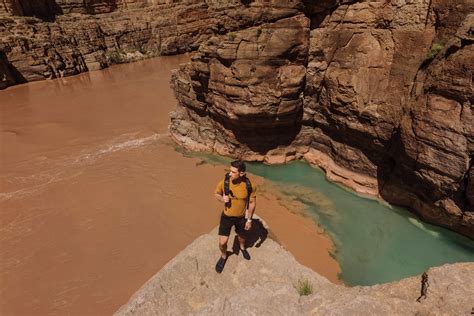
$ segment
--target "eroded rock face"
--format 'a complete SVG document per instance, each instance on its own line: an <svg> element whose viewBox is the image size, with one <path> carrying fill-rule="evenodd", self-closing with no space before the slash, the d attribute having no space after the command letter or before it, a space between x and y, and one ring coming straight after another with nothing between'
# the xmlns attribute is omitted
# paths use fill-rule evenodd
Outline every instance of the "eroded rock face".
<svg viewBox="0 0 474 316"><path fill-rule="evenodd" d="M110 13L118 9L144 7L158 2L161 4L172 3L172 1L135 0L4 0L0 5L0 13L4 12L10 15L38 17L42 19L51 21L54 20L57 15L73 13L92 14Z"/></svg>
<svg viewBox="0 0 474 316"><path fill-rule="evenodd" d="M378 195L392 203L410 207L425 220L457 231L474 238L472 191L472 112L472 71L473 67L472 38L474 24L469 14L474 8L470 2L459 2L455 8L446 1L417 0L408 2L392 1L359 2L341 1L305 2L310 28L309 37L291 36L293 40L309 40L309 48L301 43L295 55L307 50L307 58L284 58L283 62L265 61L270 66L263 77L261 68L255 75L256 56L261 52L259 39L248 39L239 47L242 38L248 38L249 32L263 32L262 27L235 32L233 39L223 38L205 43L191 63L182 67L173 77L172 82L179 104L171 119L170 132L177 142L191 150L207 150L247 159L278 163L303 158L324 168L329 178L347 185L360 192ZM289 66L291 75L285 75L282 69ZM260 82L270 83L264 90ZM278 99L278 91L285 97Z"/></svg>
<svg viewBox="0 0 474 316"><path fill-rule="evenodd" d="M303 14L269 24L265 24L239 32L211 38L194 58L192 63L183 67L174 77L173 84L180 103L184 106L173 114L170 129L172 134L190 149L198 145L200 149L214 150L222 154L238 155L246 151L264 151L277 145L290 141L299 132L298 123L302 115L302 93L304 89L309 32L309 21Z"/></svg>
<svg viewBox="0 0 474 316"><path fill-rule="evenodd" d="M427 271L424 296L420 296L424 284L421 275L382 285L351 288L330 283L323 277L298 263L293 256L271 239L266 239L259 248L249 248L253 260L247 261L240 256L230 256L221 275L214 271L216 257L215 244L217 232L200 237L179 254L165 266L131 297L128 303L122 306L114 315L141 315L174 314L213 315L217 314L234 315L250 314L281 315L329 315L394 315L431 315L435 314L452 315L462 315L471 313L474 290L474 263L463 263L432 268ZM307 280L312 286L313 293L307 296L299 296L297 291L298 281Z"/></svg>
<svg viewBox="0 0 474 316"><path fill-rule="evenodd" d="M400 127L402 144L399 152L399 159L382 195L391 201L402 196L404 205L417 205L420 216L430 221L437 222L473 237L474 207L472 195L472 159L474 155L474 132L473 109L474 93L472 83L474 64L474 39L472 31L474 27L474 14L467 16L457 33L427 68L420 71L417 91L408 115L402 121ZM420 185L407 187L406 183L415 183Z"/></svg>
<svg viewBox="0 0 474 316"><path fill-rule="evenodd" d="M111 64L134 60L158 55L175 54L197 49L200 44L215 34L224 34L230 31L280 19L297 13L297 1L290 4L264 4L257 2L245 6L239 1L203 1L193 0L171 1L131 1L59 1L55 2L65 14L57 15L54 23L47 23L37 18L12 16L12 14L25 15L12 9L5 10L0 26L0 52L4 53L9 64L27 81L47 79L71 75L90 70L102 69ZM111 13L94 15L74 13L99 13L111 11ZM12 7L16 0L9 0Z"/></svg>
<svg viewBox="0 0 474 316"><path fill-rule="evenodd" d="M420 1L405 5L399 12L383 3L360 3L347 6L344 15L337 13L341 7L319 28L312 31L310 56L305 97L305 123L310 127L308 133L312 147L328 155L340 165L348 169L377 179L377 185L373 187L373 193L377 193L390 202L410 207L425 220L443 225L472 237L474 236L473 207L465 195L472 153L469 143L472 138L472 74L473 64L472 41L467 34L474 24L468 16L456 36L435 62L431 63L428 70L423 69L427 54L436 35L435 26L430 20L430 12L427 2ZM424 87L419 91L412 85L416 79ZM338 30L334 23L341 26L342 30ZM410 18L402 18L406 13Z"/></svg>
<svg viewBox="0 0 474 316"><path fill-rule="evenodd" d="M311 42L305 98L305 125L311 129L313 133L306 133L306 143L330 156L346 168L378 178L380 173L390 169L389 146L404 110L406 100L409 93L409 87L431 43L435 31L431 28L425 29L425 21L420 18L426 17L428 5L422 2L403 6L403 10L411 14L409 24L405 24L396 6L387 5L381 2L364 2L339 7L320 27L311 32Z"/></svg>
<svg viewBox="0 0 474 316"><path fill-rule="evenodd" d="M48 21L54 20L56 15L62 13L61 6L54 0L4 0L0 5L0 14L5 14L10 15L27 16L36 17Z"/></svg>
<svg viewBox="0 0 474 316"><path fill-rule="evenodd" d="M132 0L56 1L4 0L0 5L0 88L23 82L65 76L106 67L111 64L159 55L181 53L199 49L192 62L174 74L172 82L179 104L171 119L170 132L177 142L191 150L205 150L252 160L281 163L295 159L304 159L325 169L329 178L361 192L380 196L392 203L409 207L426 220L452 229L474 238L473 124L472 119L473 19L474 3L469 0L453 2L448 0L376 1L328 0L321 1L161 0ZM19 15L34 15L54 22Z"/></svg>

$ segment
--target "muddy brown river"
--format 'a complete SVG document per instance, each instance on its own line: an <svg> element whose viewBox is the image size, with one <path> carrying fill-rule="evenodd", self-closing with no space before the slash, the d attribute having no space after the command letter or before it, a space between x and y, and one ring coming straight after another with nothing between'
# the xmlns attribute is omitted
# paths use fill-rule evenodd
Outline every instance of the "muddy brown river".
<svg viewBox="0 0 474 316"><path fill-rule="evenodd" d="M127 301L130 296L165 264L198 236L208 232L217 225L220 205L211 196L216 184L223 176L224 168L199 163L196 159L186 158L176 151L167 133L170 111L177 105L169 85L171 70L188 60L189 55L157 58L56 80L31 83L9 88L0 92L0 315L98 315L111 314ZM278 240L294 254L298 260L336 282L339 266L327 253L332 245L311 220L289 211L268 195L260 197L257 212L267 220Z"/></svg>

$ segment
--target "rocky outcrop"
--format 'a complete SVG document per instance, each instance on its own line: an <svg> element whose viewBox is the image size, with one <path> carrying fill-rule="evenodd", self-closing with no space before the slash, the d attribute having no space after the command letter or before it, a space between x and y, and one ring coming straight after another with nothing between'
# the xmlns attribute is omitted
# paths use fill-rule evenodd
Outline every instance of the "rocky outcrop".
<svg viewBox="0 0 474 316"><path fill-rule="evenodd" d="M271 239L266 239L259 248L250 248L251 260L247 261L240 256L230 256L222 274L218 274L213 270L218 251L216 245L216 231L197 239L164 267L128 300L114 315L208 315L213 314L240 315L244 314L289 315L314 314L319 315L368 315L431 315L435 314L452 315L468 315L471 311L474 292L474 263L462 263L429 269L424 276L411 277L397 282L367 287L356 287L350 288L334 284L297 262L292 255ZM306 281L312 285L312 295L300 296L297 290L299 281Z"/></svg>
<svg viewBox="0 0 474 316"><path fill-rule="evenodd" d="M474 93L472 82L474 63L474 14L470 14L465 20L455 37L450 40L436 58L425 69L421 69L409 114L402 119L400 127L401 146L397 163L382 195L390 200L404 198L403 205L417 205L421 217L432 222L439 222L472 237L474 222L474 206L472 196L472 159L474 155L474 138L473 109ZM419 183L423 185L410 188L410 193L407 189L406 182Z"/></svg>
<svg viewBox="0 0 474 316"><path fill-rule="evenodd" d="M461 2L454 7L446 1L385 1L363 2L335 1L305 2L306 17L298 16L232 33L232 39L227 36L216 37L203 44L190 64L184 66L174 74L172 82L179 104L171 119L170 132L177 142L191 150L210 150L221 154L280 164L295 159L304 159L325 169L330 179L343 183L360 192L379 196L392 203L409 207L425 220L458 231L474 239L474 206L472 202L472 118L472 29L474 25L470 12L474 12L473 4ZM298 19L305 22L291 28L309 36L293 35L280 42L278 61L262 54L272 37L259 36L264 33L281 39L276 31L280 22L294 23ZM236 53L245 48L245 55ZM264 71L256 65L265 65ZM222 59L222 52L229 55Z"/></svg>
<svg viewBox="0 0 474 316"><path fill-rule="evenodd" d="M27 1L5 0L3 4L3 16L0 10L0 52L4 53L10 65L27 81L47 79L71 75L90 70L102 69L112 64L154 56L181 53L195 49L214 34L223 34L236 30L271 21L275 21L298 13L297 3L268 4L256 2L248 6L238 1L205 1L193 0L171 1L145 1L141 0L129 1L53 1L58 9L42 20L35 17L41 17L43 11L50 7L47 2ZM45 22L44 20L52 20L54 15L54 22ZM26 15L29 17L21 17L15 15ZM28 11L26 4L30 5Z"/></svg>
<svg viewBox="0 0 474 316"><path fill-rule="evenodd" d="M182 143L194 142L185 146L207 150L215 150L224 154L235 154L235 150L244 151L257 151L263 147L268 149L289 141L294 138L298 131L296 122L301 118L303 101L302 94L304 87L309 34L309 21L303 14L271 23L265 24L239 32L211 38L194 58L194 62L185 66L174 77L173 83L178 99L185 107L174 114L171 123L173 135ZM198 115L195 120L185 115ZM227 130L233 131L233 135L228 135ZM192 137L188 132L195 133Z"/></svg>

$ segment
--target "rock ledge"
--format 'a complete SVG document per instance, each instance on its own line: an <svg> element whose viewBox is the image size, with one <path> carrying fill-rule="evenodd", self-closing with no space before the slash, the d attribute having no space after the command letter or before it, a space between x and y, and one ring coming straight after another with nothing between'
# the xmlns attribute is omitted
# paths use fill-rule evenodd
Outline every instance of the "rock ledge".
<svg viewBox="0 0 474 316"><path fill-rule="evenodd" d="M258 248L254 247L249 250L252 257L250 261L244 260L241 255L231 255L222 274L217 274L214 270L215 261L218 256L217 252L216 230L198 238L165 266L131 297L128 303L122 306L114 315L149 315L224 314L228 315L265 314L273 315L304 314L340 314L349 315L376 314L431 315L435 314L454 315L468 315L473 307L474 287L474 263L462 263L433 268L427 270L428 281L426 295L417 302L422 288L422 278L418 276L391 283L366 287L355 287L351 288L332 284L328 280L297 262L291 254L271 239L265 239ZM300 297L295 287L299 280L308 280L312 284L313 294Z"/></svg>

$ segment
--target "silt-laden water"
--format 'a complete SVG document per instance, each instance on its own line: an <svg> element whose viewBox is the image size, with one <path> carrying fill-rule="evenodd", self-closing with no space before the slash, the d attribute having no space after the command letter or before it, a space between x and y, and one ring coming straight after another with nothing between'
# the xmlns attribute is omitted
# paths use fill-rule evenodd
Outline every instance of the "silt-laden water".
<svg viewBox="0 0 474 316"><path fill-rule="evenodd" d="M250 163L249 172L261 176L275 184L286 198L299 201L306 206L306 214L314 218L332 238L336 246L335 255L342 269L341 279L348 285L370 285L388 282L419 274L429 268L449 263L474 261L474 241L445 229L421 222L416 216L402 208L385 205L377 201L361 197L327 180L323 172L303 162L294 162L286 165L266 165L259 163ZM228 163L228 159L208 155L205 160L215 163Z"/></svg>

